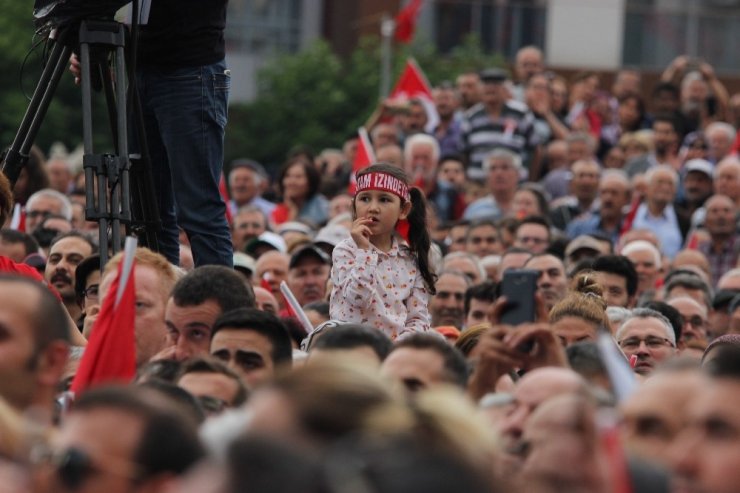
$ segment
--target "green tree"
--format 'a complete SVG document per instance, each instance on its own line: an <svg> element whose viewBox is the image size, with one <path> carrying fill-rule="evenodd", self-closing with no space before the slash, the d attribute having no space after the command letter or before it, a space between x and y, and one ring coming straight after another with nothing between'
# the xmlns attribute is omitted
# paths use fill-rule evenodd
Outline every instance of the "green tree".
<svg viewBox="0 0 740 493"><path fill-rule="evenodd" d="M281 163L290 149L297 145L306 145L317 151L327 147L338 147L363 124L377 105L380 80L380 52L377 38L364 38L348 60L337 57L325 41L317 41L305 50L296 54L277 57L258 74L258 96L252 103L231 105L226 137L226 161L247 156L274 167ZM429 42L398 49L394 54L393 75L397 79L408 56L414 56L432 84L454 79L462 71L502 65L502 57L484 53L478 37L470 36L448 56L441 56Z"/></svg>

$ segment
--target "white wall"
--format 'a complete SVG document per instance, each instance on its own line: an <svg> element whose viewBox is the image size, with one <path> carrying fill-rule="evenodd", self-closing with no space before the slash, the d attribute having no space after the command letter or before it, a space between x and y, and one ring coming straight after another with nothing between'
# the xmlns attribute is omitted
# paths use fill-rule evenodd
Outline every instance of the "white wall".
<svg viewBox="0 0 740 493"><path fill-rule="evenodd" d="M604 69L615 69L621 66L624 25L625 0L548 0L546 45L547 65L561 67Z"/></svg>

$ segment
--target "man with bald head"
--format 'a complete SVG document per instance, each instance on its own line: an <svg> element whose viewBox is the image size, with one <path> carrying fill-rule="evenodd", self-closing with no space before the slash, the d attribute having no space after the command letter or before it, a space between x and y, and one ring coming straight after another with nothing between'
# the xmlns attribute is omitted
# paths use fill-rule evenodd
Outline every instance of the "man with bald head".
<svg viewBox="0 0 740 493"><path fill-rule="evenodd" d="M636 296L639 297L644 293L654 290L657 281L660 276L660 272L662 261L660 253L654 245L644 240L637 240L627 244L621 251L621 254L628 258L633 264L638 275L638 286Z"/></svg>
<svg viewBox="0 0 740 493"><path fill-rule="evenodd" d="M631 396L619 406L622 416L622 436L629 451L643 458L668 466L670 457L669 452L678 435L688 423L688 405L706 382L700 371L693 369L682 370L660 370L641 384Z"/></svg>
<svg viewBox="0 0 740 493"><path fill-rule="evenodd" d="M714 170L714 189L716 194L726 195L732 199L736 206L740 206L740 160L735 157L727 157L718 163Z"/></svg>
<svg viewBox="0 0 740 493"><path fill-rule="evenodd" d="M673 205L678 185L678 175L670 166L662 165L650 169L646 175L648 185L645 200L639 207L635 215L632 227L636 229L647 229L653 231L660 241L663 254L672 259L680 250L689 227L689 221L677 215Z"/></svg>
<svg viewBox="0 0 740 493"><path fill-rule="evenodd" d="M517 82L512 91L512 97L520 102L524 102L524 91L527 83L532 76L543 72L544 66L543 53L538 47L530 45L520 48L516 54L514 71L516 76Z"/></svg>
<svg viewBox="0 0 740 493"><path fill-rule="evenodd" d="M255 285L264 287L270 291L280 304L281 309L284 308L283 303L283 298L280 291L280 283L287 280L288 276L290 257L286 254L275 250L266 252L259 257L256 262L256 274L253 278Z"/></svg>
<svg viewBox="0 0 740 493"><path fill-rule="evenodd" d="M513 401L511 410L500 423L499 432L503 438L505 460L513 470L517 470L521 465L521 455L518 455L525 426L531 415L542 403L551 398L559 395L570 394L586 391L587 385L584 379L573 370L555 367L546 367L529 371L518 382L513 392Z"/></svg>
<svg viewBox="0 0 740 493"><path fill-rule="evenodd" d="M615 245L618 240L623 221L623 210L629 203L631 195L631 184L626 174L620 170L606 170L601 177L598 187L599 209L586 216L571 222L567 225L566 230L569 238L585 235L599 234L610 238Z"/></svg>
<svg viewBox="0 0 740 493"><path fill-rule="evenodd" d="M705 228L709 235L709 240L699 244L699 251L703 253L709 262L712 284L715 285L724 274L736 266L740 255L740 238L738 238L736 219L736 206L732 199L725 195L714 195L706 203Z"/></svg>

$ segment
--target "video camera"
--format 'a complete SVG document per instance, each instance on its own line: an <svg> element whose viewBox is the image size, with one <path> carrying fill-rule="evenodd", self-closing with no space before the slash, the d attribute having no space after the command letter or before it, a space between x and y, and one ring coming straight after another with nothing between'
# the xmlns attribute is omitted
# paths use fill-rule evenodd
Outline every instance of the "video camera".
<svg viewBox="0 0 740 493"><path fill-rule="evenodd" d="M84 19L112 19L117 11L131 0L35 0L33 14L36 20L37 26L42 26L49 25L52 27L56 27Z"/></svg>

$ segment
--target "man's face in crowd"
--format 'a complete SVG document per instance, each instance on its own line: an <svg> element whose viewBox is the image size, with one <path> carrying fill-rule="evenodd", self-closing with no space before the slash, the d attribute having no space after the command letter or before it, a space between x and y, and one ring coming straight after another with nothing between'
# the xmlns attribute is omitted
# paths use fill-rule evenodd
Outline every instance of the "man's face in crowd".
<svg viewBox="0 0 740 493"><path fill-rule="evenodd" d="M654 460L665 466L669 466L669 451L679 433L688 425L687 408L704 384L704 380L700 373L695 371L673 372L659 373L644 381L630 397L621 405L622 423L622 434L630 451L650 460Z"/></svg>
<svg viewBox="0 0 740 493"><path fill-rule="evenodd" d="M506 89L503 82L486 82L482 84L482 102L487 106L497 106L505 102L506 98Z"/></svg>
<svg viewBox="0 0 740 493"><path fill-rule="evenodd" d="M210 354L221 360L240 375L248 388L252 388L272 377L275 369L272 357L273 347L269 339L256 331L245 329L224 327L215 334L210 344Z"/></svg>
<svg viewBox="0 0 740 493"><path fill-rule="evenodd" d="M728 155L731 151L734 140L729 139L725 132L716 129L707 135L710 153L713 158L718 161Z"/></svg>
<svg viewBox="0 0 740 493"><path fill-rule="evenodd" d="M481 225L470 229L467 235L466 248L468 252L476 255L480 258L490 255L496 254L500 252L500 243L498 235L498 230L492 225Z"/></svg>
<svg viewBox="0 0 740 493"><path fill-rule="evenodd" d="M456 159L446 159L440 164L439 175L440 179L457 187L462 187L465 183L465 169L463 163Z"/></svg>
<svg viewBox="0 0 740 493"><path fill-rule="evenodd" d="M448 252L466 251L466 238L468 229L468 225L454 225L450 230L448 235L449 239L449 243Z"/></svg>
<svg viewBox="0 0 740 493"><path fill-rule="evenodd" d="M708 324L708 314L706 308L693 299L684 296L669 300L668 304L675 308L683 316L684 320L681 336L681 340L685 342L692 340L699 340L706 339L707 335L706 331Z"/></svg>
<svg viewBox="0 0 740 493"><path fill-rule="evenodd" d="M677 478L674 491L678 493L704 492L721 493L737 493L740 482L740 406L740 383L737 379L721 378L712 381L697 391L688 407L689 417L689 424L678 437L671 453L674 468Z"/></svg>
<svg viewBox="0 0 740 493"><path fill-rule="evenodd" d="M403 347L391 352L381 366L381 374L401 382L411 392L427 389L445 381L444 359L440 354L430 349Z"/></svg>
<svg viewBox="0 0 740 493"><path fill-rule="evenodd" d="M629 184L625 181L615 177L607 176L601 180L598 192L601 206L600 213L602 217L612 218L621 217L623 208L629 203L630 197Z"/></svg>
<svg viewBox="0 0 740 493"><path fill-rule="evenodd" d="M396 129L393 125L380 123L376 126L372 134L373 136L373 146L377 149L390 145L398 145L398 137Z"/></svg>
<svg viewBox="0 0 740 493"><path fill-rule="evenodd" d="M621 328L618 343L625 355L629 358L634 355L638 356L634 371L642 375L649 375L659 363L671 357L676 353L676 349L667 336L666 328L659 319L649 318L635 318L627 321Z"/></svg>
<svg viewBox="0 0 740 493"><path fill-rule="evenodd" d="M464 108L468 108L480 101L481 85L480 77L476 74L469 73L458 76L456 83L458 92L460 96L462 105Z"/></svg>
<svg viewBox="0 0 740 493"><path fill-rule="evenodd" d="M710 235L724 238L734 235L736 230L735 213L735 205L729 197L719 195L713 197L708 200L706 206L705 227Z"/></svg>
<svg viewBox="0 0 740 493"><path fill-rule="evenodd" d="M627 279L619 275L607 272L595 271L593 274L598 284L602 287L605 300L608 306L614 306L627 308L631 307L633 301L628 294L627 285Z"/></svg>
<svg viewBox="0 0 740 493"><path fill-rule="evenodd" d="M672 124L662 121L657 121L653 124L654 138L654 144L657 152L666 152L670 149L674 149L677 144L678 136Z"/></svg>
<svg viewBox="0 0 740 493"><path fill-rule="evenodd" d="M407 114L402 119L404 132L407 135L423 132L428 119L426 110L422 104L414 103L409 106Z"/></svg>
<svg viewBox="0 0 740 493"><path fill-rule="evenodd" d="M517 227L514 246L526 249L530 251L534 254L543 254L549 245L549 233L548 228L543 225L534 223L525 223Z"/></svg>
<svg viewBox="0 0 740 493"><path fill-rule="evenodd" d="M569 163L574 163L581 160L585 160L594 157L592 156L593 152L590 148L589 143L584 140L575 140L567 143L567 154Z"/></svg>
<svg viewBox="0 0 740 493"><path fill-rule="evenodd" d="M313 257L306 257L293 268L289 270L288 274L287 283L293 293L301 306L305 305L312 302L324 300L326 292L326 286L330 271L330 267L317 259Z"/></svg>
<svg viewBox="0 0 740 493"><path fill-rule="evenodd" d="M52 197L43 196L36 199L31 207L26 209L26 232L30 234L42 223L45 218L51 215L60 215L62 208L62 204L56 199Z"/></svg>
<svg viewBox="0 0 740 493"><path fill-rule="evenodd" d="M488 181L489 189L494 196L503 193L509 194L515 190L519 179L518 171L514 165L506 158L493 158L489 164L488 173Z"/></svg>
<svg viewBox="0 0 740 493"><path fill-rule="evenodd" d="M541 273L537 282L537 287L538 291L543 298L545 304L548 311L559 301L564 298L567 288L567 279L563 263L557 257L550 255L544 255L532 258L525 264L524 268L535 270Z"/></svg>
<svg viewBox="0 0 740 493"><path fill-rule="evenodd" d="M659 275L659 269L656 263L656 259L652 252L646 249L639 249L630 252L627 256L633 264L638 275L638 294L655 288L655 284Z"/></svg>
<svg viewBox="0 0 740 493"><path fill-rule="evenodd" d="M275 297L271 292L260 286L254 286L253 289L255 296L256 309L277 315L279 311L279 305Z"/></svg>
<svg viewBox="0 0 740 493"><path fill-rule="evenodd" d="M542 71L544 68L541 51L531 48L526 48L517 53L515 67L517 76L520 82L523 82L528 80L534 75Z"/></svg>
<svg viewBox="0 0 740 493"><path fill-rule="evenodd" d="M445 121L451 119L457 107L457 97L453 89L446 88L444 89L435 89L433 92L434 103L440 118Z"/></svg>
<svg viewBox="0 0 740 493"><path fill-rule="evenodd" d="M471 298L470 301L468 313L466 314L465 327L468 328L487 322L487 314L493 303L486 300Z"/></svg>
<svg viewBox="0 0 740 493"><path fill-rule="evenodd" d="M67 237L56 242L51 248L45 270L45 278L48 283L55 287L65 301L73 301L76 295L74 290L75 274L77 266L83 259L92 254L92 249L89 243L81 238L73 237Z"/></svg>
<svg viewBox="0 0 740 493"><path fill-rule="evenodd" d="M37 309L38 295L31 287L20 284L0 281L0 332L2 336L0 340L0 395L18 410L23 409L31 404L36 385L36 378L35 371L38 363L37 358L32 321Z"/></svg>
<svg viewBox="0 0 740 493"><path fill-rule="evenodd" d="M584 201L593 201L596 197L600 175L600 169L597 163L590 161L579 161L574 164L572 168L573 177L571 183L572 194L578 199Z"/></svg>
<svg viewBox="0 0 740 493"><path fill-rule="evenodd" d="M152 491L151 484L137 480L140 467L135 462L136 454L144 429L144 424L141 418L133 414L116 409L101 408L88 411L71 412L65 419L60 431L54 438L54 449L61 452L72 450L85 455L90 461L91 472L85 475L79 487L66 486L59 477L55 476L55 486L53 491L75 493L141 493Z"/></svg>
<svg viewBox="0 0 740 493"><path fill-rule="evenodd" d="M435 178L438 163L435 159L432 146L420 143L413 146L409 155L409 160L405 163L409 174L415 180L422 176L426 180L430 180Z"/></svg>
<svg viewBox="0 0 740 493"><path fill-rule="evenodd" d="M266 231L266 223L265 216L260 212L256 211L238 213L233 221L233 242L235 250L239 251L243 251L247 243L252 239L257 237Z"/></svg>
<svg viewBox="0 0 740 493"><path fill-rule="evenodd" d="M666 170L658 170L653 175L648 184L647 197L649 201L664 207L674 201L676 190L676 185L672 173Z"/></svg>
<svg viewBox="0 0 740 493"><path fill-rule="evenodd" d="M289 266L289 257L281 252L273 251L268 251L260 256L256 262L256 274L255 283L259 285L264 280L270 286L270 290L279 302L281 301L280 290L280 283L285 280L287 281Z"/></svg>
<svg viewBox="0 0 740 493"><path fill-rule="evenodd" d="M136 306L134 326L137 366L143 365L167 345L168 330L165 321L165 311L168 295L160 278L160 273L150 266L144 265L135 265L135 300ZM109 272L103 277L99 291L100 295L99 300L100 305L108 294L111 285L116 276L116 272Z"/></svg>
<svg viewBox="0 0 740 493"><path fill-rule="evenodd" d="M221 308L215 299L210 299L199 305L191 306L178 306L171 297L167 303L165 314L168 346L174 346L174 359L180 361L197 356L203 356L209 354L210 336L214 323L222 313Z"/></svg>
<svg viewBox="0 0 740 493"><path fill-rule="evenodd" d="M446 273L441 275L438 279L435 286L437 291L435 295L431 298L429 305L429 310L432 320L432 327L443 326L454 326L458 328L462 327L464 319L464 295L468 286L464 279L460 276L453 274Z"/></svg>
<svg viewBox="0 0 740 493"><path fill-rule="evenodd" d="M17 263L22 263L25 258L32 252L27 252L24 242L10 242L0 238L0 255L7 257Z"/></svg>
<svg viewBox="0 0 740 493"><path fill-rule="evenodd" d="M715 178L714 185L716 194L726 195L736 202L740 199L740 163L731 158L729 158L719 163L715 169Z"/></svg>
<svg viewBox="0 0 740 493"><path fill-rule="evenodd" d="M259 187L262 178L252 169L245 167L236 167L231 172L229 176L229 181L231 196L234 201L237 205L243 205L248 203L261 193Z"/></svg>
<svg viewBox="0 0 740 493"><path fill-rule="evenodd" d="M711 177L700 171L692 171L687 173L684 179L683 185L687 199L693 202L699 202L711 195L713 187L713 182Z"/></svg>

